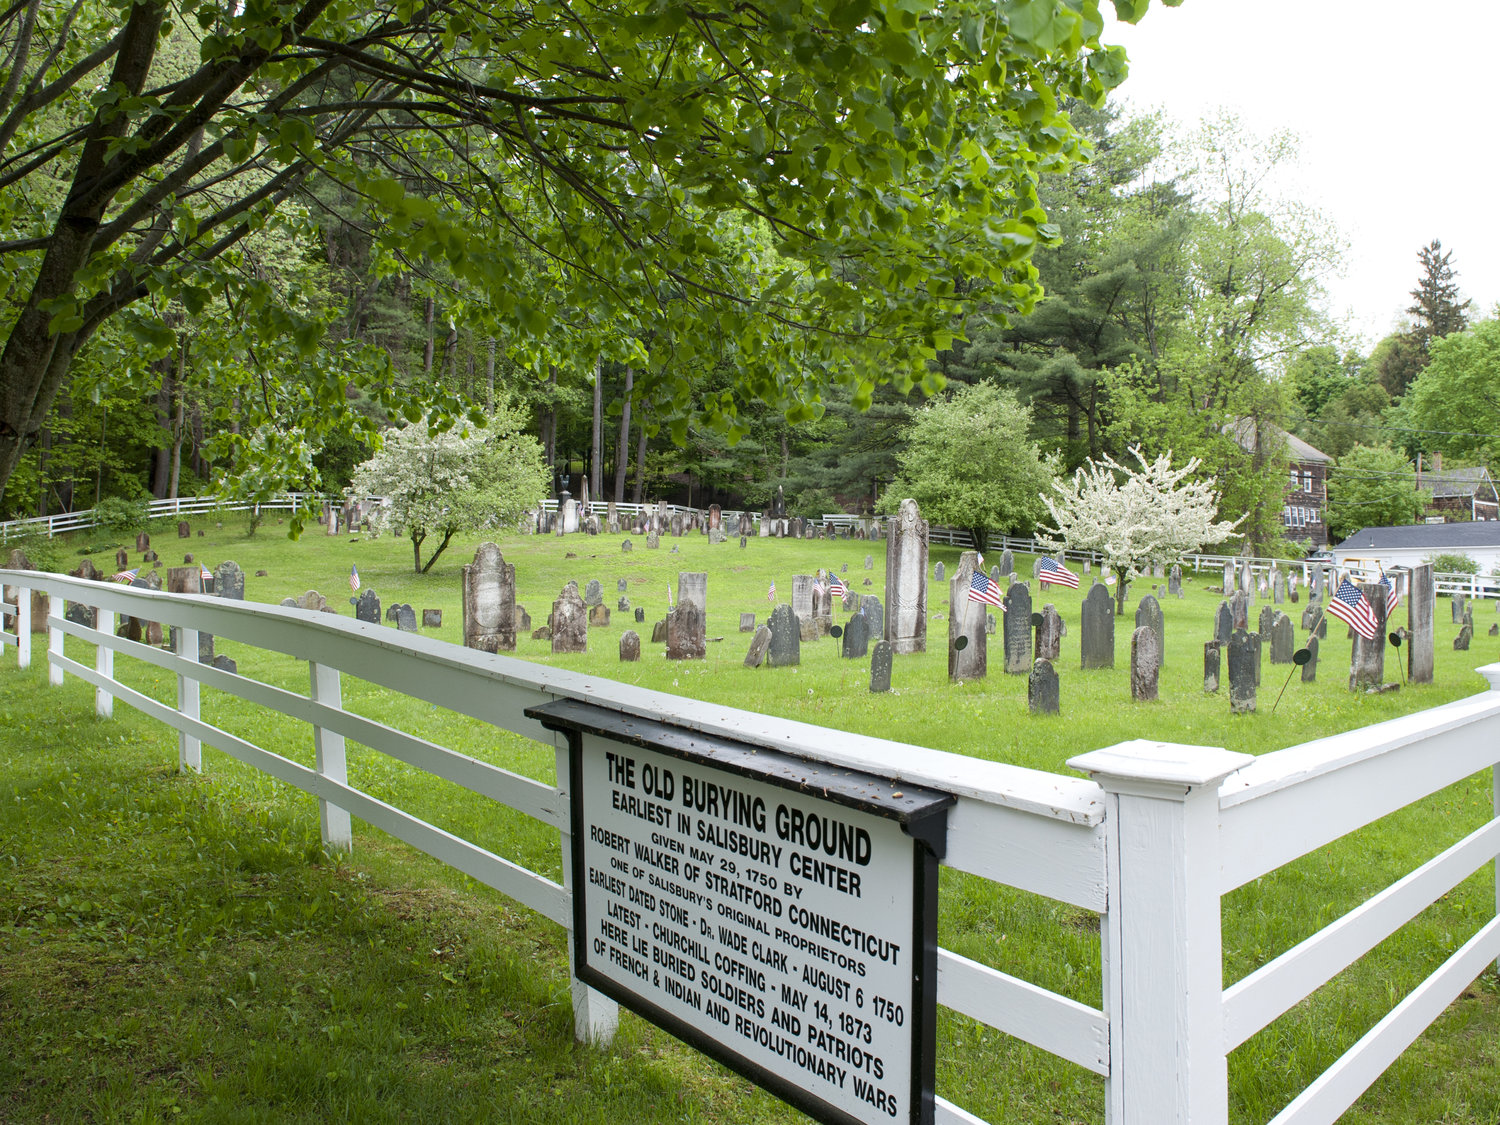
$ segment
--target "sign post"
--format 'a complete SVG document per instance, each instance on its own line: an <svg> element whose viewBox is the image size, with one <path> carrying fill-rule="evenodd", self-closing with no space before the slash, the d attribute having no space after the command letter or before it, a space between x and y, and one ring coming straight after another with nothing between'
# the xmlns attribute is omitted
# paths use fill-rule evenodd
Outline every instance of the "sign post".
<svg viewBox="0 0 1500 1125"><path fill-rule="evenodd" d="M953 797L567 699L527 710L527 715L568 736L571 757L575 967L579 978L825 1123L932 1122L934 1110L937 872Z"/></svg>

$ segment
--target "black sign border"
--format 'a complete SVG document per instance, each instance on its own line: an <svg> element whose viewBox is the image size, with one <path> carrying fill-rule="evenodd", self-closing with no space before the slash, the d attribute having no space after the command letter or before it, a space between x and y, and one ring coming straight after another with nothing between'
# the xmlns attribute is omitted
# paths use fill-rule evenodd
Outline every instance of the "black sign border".
<svg viewBox="0 0 1500 1125"><path fill-rule="evenodd" d="M898 822L912 841L914 899L911 947L921 953L914 958L908 1009L913 1020L909 1125L932 1125L935 1115L937 932L939 864L945 853L947 812L957 801L953 795L920 787L897 785L871 775L572 700L563 700L526 709L525 715L568 738L570 820L575 829L584 823L581 774L585 733L733 773ZM571 849L575 977L825 1125L865 1125L860 1119L765 1067L590 966L584 902L586 875L584 832L574 830Z"/></svg>

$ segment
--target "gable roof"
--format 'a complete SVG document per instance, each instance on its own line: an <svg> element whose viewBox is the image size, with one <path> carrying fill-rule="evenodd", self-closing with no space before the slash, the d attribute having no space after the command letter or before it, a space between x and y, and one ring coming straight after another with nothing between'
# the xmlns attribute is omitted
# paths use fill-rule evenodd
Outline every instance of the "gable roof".
<svg viewBox="0 0 1500 1125"><path fill-rule="evenodd" d="M1262 423L1264 429L1287 442L1290 461L1332 463L1334 458L1320 451L1302 439L1270 423ZM1240 417L1224 425L1222 431L1248 452L1253 452L1255 444L1255 421L1247 417Z"/></svg>
<svg viewBox="0 0 1500 1125"><path fill-rule="evenodd" d="M1484 467L1474 467L1423 472L1419 486L1431 489L1435 498L1444 497L1467 497L1495 493L1495 487Z"/></svg>
<svg viewBox="0 0 1500 1125"><path fill-rule="evenodd" d="M1459 548L1500 547L1500 521L1467 521L1435 524L1421 524L1393 527L1364 527L1331 549L1337 551L1351 551L1365 549L1420 549L1438 552Z"/></svg>

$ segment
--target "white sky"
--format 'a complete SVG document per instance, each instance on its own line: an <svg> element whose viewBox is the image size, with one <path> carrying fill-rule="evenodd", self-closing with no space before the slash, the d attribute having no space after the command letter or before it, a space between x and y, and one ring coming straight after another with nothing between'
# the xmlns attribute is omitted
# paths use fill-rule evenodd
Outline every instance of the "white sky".
<svg viewBox="0 0 1500 1125"><path fill-rule="evenodd" d="M1234 111L1251 131L1263 135L1284 127L1301 136L1301 159L1289 182L1298 198L1328 215L1349 245L1342 276L1326 278L1329 312L1346 321L1363 351L1399 324L1419 275L1418 250L1437 237L1452 257L1457 283L1478 314L1490 314L1500 300L1500 157L1496 107L1500 75L1500 0L1252 0L1187 0L1177 9L1156 2L1134 28L1110 20L1103 41L1127 47L1131 74L1114 96L1128 108L1158 108L1187 128L1221 107Z"/></svg>

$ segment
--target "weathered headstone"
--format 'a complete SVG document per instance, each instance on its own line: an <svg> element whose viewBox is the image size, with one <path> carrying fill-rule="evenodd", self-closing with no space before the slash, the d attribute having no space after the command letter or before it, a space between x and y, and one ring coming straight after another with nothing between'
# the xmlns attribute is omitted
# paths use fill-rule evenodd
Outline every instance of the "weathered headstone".
<svg viewBox="0 0 1500 1125"><path fill-rule="evenodd" d="M528 628L518 624L515 600L515 565L505 562L499 547L490 541L477 548L472 563L462 566L462 599L464 644L468 647L492 653L514 651L517 631L528 632Z"/></svg>
<svg viewBox="0 0 1500 1125"><path fill-rule="evenodd" d="M1387 645L1385 624L1386 610L1386 589L1382 583L1361 583L1359 587L1375 616L1377 625L1375 636L1368 640L1356 634L1352 642L1349 684L1351 690L1380 688L1384 680L1384 657Z"/></svg>
<svg viewBox="0 0 1500 1125"><path fill-rule="evenodd" d="M231 600L244 600L245 574L236 562L227 559L216 567L214 573L214 589L218 597Z"/></svg>
<svg viewBox="0 0 1500 1125"><path fill-rule="evenodd" d="M1035 654L1037 659L1054 662L1060 659L1062 637L1066 636L1066 625L1053 604L1047 603L1040 612L1040 621L1035 628Z"/></svg>
<svg viewBox="0 0 1500 1125"><path fill-rule="evenodd" d="M142 553L150 549L150 537L148 533L142 532L137 534L135 542L135 548L138 553Z"/></svg>
<svg viewBox="0 0 1500 1125"><path fill-rule="evenodd" d="M1004 610L1000 627L1004 653L1004 669L1007 674L1028 675L1032 668L1032 605L1029 587L1025 583L1017 582L1012 584L1003 599Z"/></svg>
<svg viewBox="0 0 1500 1125"><path fill-rule="evenodd" d="M1301 683L1316 683L1316 671L1318 659L1319 642L1317 637L1310 637L1305 646L1309 654L1309 660L1301 667Z"/></svg>
<svg viewBox="0 0 1500 1125"><path fill-rule="evenodd" d="M629 539L622 540L621 549L622 553L631 553L633 549L633 542Z"/></svg>
<svg viewBox="0 0 1500 1125"><path fill-rule="evenodd" d="M1452 622L1456 624L1462 624L1467 603L1467 596L1462 592L1455 592L1452 596L1450 602L1450 608L1452 616Z"/></svg>
<svg viewBox="0 0 1500 1125"><path fill-rule="evenodd" d="M846 658L863 658L868 654L871 631L871 624L862 612L855 612L844 626L841 642L841 655Z"/></svg>
<svg viewBox="0 0 1500 1125"><path fill-rule="evenodd" d="M902 500L897 515L890 523L887 541L885 604L886 612L884 638L890 641L893 654L924 652L926 648L927 606L927 569L929 525L921 516L917 502L910 498Z"/></svg>
<svg viewBox="0 0 1500 1125"><path fill-rule="evenodd" d="M1184 597L1180 565L1174 564L1169 573L1167 590L1169 595L1180 598Z"/></svg>
<svg viewBox="0 0 1500 1125"><path fill-rule="evenodd" d="M750 645L743 663L747 667L758 668L765 661L772 636L769 626L762 624L756 628Z"/></svg>
<svg viewBox="0 0 1500 1125"><path fill-rule="evenodd" d="M1286 664L1292 662L1295 651L1295 639L1293 626L1290 618L1285 613L1276 613L1270 631L1270 660L1272 664Z"/></svg>
<svg viewBox="0 0 1500 1125"><path fill-rule="evenodd" d="M576 582L570 581L554 602L549 622L553 654L582 653L587 651L588 620L586 607L578 590Z"/></svg>
<svg viewBox="0 0 1500 1125"><path fill-rule="evenodd" d="M813 639L826 635L831 631L833 614L831 583L827 579L814 583L813 592Z"/></svg>
<svg viewBox="0 0 1500 1125"><path fill-rule="evenodd" d="M1271 606L1267 605L1261 609L1258 621L1258 631L1263 640L1268 641L1271 636L1277 612Z"/></svg>
<svg viewBox="0 0 1500 1125"><path fill-rule="evenodd" d="M1105 585L1099 584L1090 589L1081 606L1081 633L1080 648L1082 669L1114 668L1114 601Z"/></svg>
<svg viewBox="0 0 1500 1125"><path fill-rule="evenodd" d="M999 562L999 570L1002 578L1006 578L1015 572L1015 567L1014 554L1010 548L1005 548L1002 552Z"/></svg>
<svg viewBox="0 0 1500 1125"><path fill-rule="evenodd" d="M1470 623L1466 622L1461 627L1459 632L1453 643L1453 647L1454 651L1469 651L1473 633L1473 628Z"/></svg>
<svg viewBox="0 0 1500 1125"><path fill-rule="evenodd" d="M644 623L645 617L645 611L643 607L636 607L634 610L634 618L637 623Z"/></svg>
<svg viewBox="0 0 1500 1125"><path fill-rule="evenodd" d="M790 605L782 604L774 607L769 620L770 639L766 657L768 665L776 667L800 664L801 627L797 617Z"/></svg>
<svg viewBox="0 0 1500 1125"><path fill-rule="evenodd" d="M1488 631L1488 635L1493 637L1496 636L1500 636L1500 623L1496 623L1491 625Z"/></svg>
<svg viewBox="0 0 1500 1125"><path fill-rule="evenodd" d="M1130 677L1132 697L1137 703L1158 700L1159 671L1161 662L1160 642L1156 630L1151 625L1139 625L1132 634L1131 649L1131 672Z"/></svg>
<svg viewBox="0 0 1500 1125"><path fill-rule="evenodd" d="M358 620L366 623L379 624L381 619L381 602L376 592L371 588L365 588L355 597L348 599L355 607L355 615Z"/></svg>
<svg viewBox="0 0 1500 1125"><path fill-rule="evenodd" d="M1051 661L1041 657L1035 661L1028 675L1028 706L1031 713L1038 714L1056 714L1060 712L1060 684L1059 677Z"/></svg>
<svg viewBox="0 0 1500 1125"><path fill-rule="evenodd" d="M1235 590L1230 597L1229 602L1233 615L1233 627L1237 630L1243 629L1249 631L1249 614L1250 600L1248 594L1241 590Z"/></svg>
<svg viewBox="0 0 1500 1125"><path fill-rule="evenodd" d="M1232 714L1256 711L1256 691L1258 658L1260 643L1258 635L1250 634L1243 629L1237 629L1230 639L1227 658L1231 708Z"/></svg>
<svg viewBox="0 0 1500 1125"><path fill-rule="evenodd" d="M1426 563L1412 568L1409 575L1407 604L1409 638L1407 643L1408 677L1411 683L1433 683L1435 648L1435 586L1432 566Z"/></svg>
<svg viewBox="0 0 1500 1125"><path fill-rule="evenodd" d="M653 644L665 643L667 638L667 620L664 618L654 623L652 630L652 635L651 640Z"/></svg>
<svg viewBox="0 0 1500 1125"><path fill-rule="evenodd" d="M586 585L583 595L584 604L591 607L603 605L603 591L601 583L596 579L590 579Z"/></svg>
<svg viewBox="0 0 1500 1125"><path fill-rule="evenodd" d="M685 597L667 614L666 645L668 660L690 660L703 659L706 654L706 625L702 606L695 600Z"/></svg>
<svg viewBox="0 0 1500 1125"><path fill-rule="evenodd" d="M872 595L860 595L858 599L859 611L863 613L869 623L871 641L881 638L884 634L884 623L885 617L884 608L879 597Z"/></svg>
<svg viewBox="0 0 1500 1125"><path fill-rule="evenodd" d="M388 612L388 618L392 618L397 629L404 632L417 632L417 623L415 610L411 605L404 603L396 603L391 606Z"/></svg>
<svg viewBox="0 0 1500 1125"><path fill-rule="evenodd" d="M619 643L619 660L626 662L634 662L639 660L641 644L639 635L633 630L627 630L622 633Z"/></svg>
<svg viewBox="0 0 1500 1125"><path fill-rule="evenodd" d="M941 560L934 564L934 581L941 582L945 580L946 575L944 563Z"/></svg>
<svg viewBox="0 0 1500 1125"><path fill-rule="evenodd" d="M646 547L649 551L659 549L659 533L653 521L647 532Z"/></svg>
<svg viewBox="0 0 1500 1125"><path fill-rule="evenodd" d="M442 625L442 609L438 608L424 608L422 612L422 628L440 628Z"/></svg>
<svg viewBox="0 0 1500 1125"><path fill-rule="evenodd" d="M1214 693L1219 690L1221 675L1221 654L1223 646L1216 640L1204 643L1204 666L1203 689L1205 693Z"/></svg>
<svg viewBox="0 0 1500 1125"><path fill-rule="evenodd" d="M1318 599L1314 597L1304 609L1301 616L1301 629L1306 630L1311 630L1319 619L1323 609Z"/></svg>
<svg viewBox="0 0 1500 1125"><path fill-rule="evenodd" d="M702 618L706 623L707 611L707 574L703 572L679 572L677 586L677 603L692 602L697 605Z"/></svg>
<svg viewBox="0 0 1500 1125"><path fill-rule="evenodd" d="M892 643L882 638L871 649L871 667L870 692L875 693L882 693L891 691L891 678L893 659Z"/></svg>
<svg viewBox="0 0 1500 1125"><path fill-rule="evenodd" d="M742 540L755 536L756 532L754 522L749 512L741 512L738 518L738 534Z"/></svg>
<svg viewBox="0 0 1500 1125"><path fill-rule="evenodd" d="M1150 627L1157 637L1156 659L1158 666L1164 664L1165 640L1164 618L1159 602L1155 596L1148 594L1140 600L1135 617L1136 628Z"/></svg>
<svg viewBox="0 0 1500 1125"><path fill-rule="evenodd" d="M616 608L618 612L629 612L631 608L630 600L626 596L622 596L617 599L617 604Z"/></svg>
<svg viewBox="0 0 1500 1125"><path fill-rule="evenodd" d="M756 629L756 613L741 613L740 617L739 632L754 632Z"/></svg>
<svg viewBox="0 0 1500 1125"><path fill-rule="evenodd" d="M864 569L868 571L873 569L873 556L866 554L864 561Z"/></svg>
<svg viewBox="0 0 1500 1125"><path fill-rule="evenodd" d="M191 538L191 529L188 521L179 521L177 528L177 532L180 539Z"/></svg>
<svg viewBox="0 0 1500 1125"><path fill-rule="evenodd" d="M1287 575L1278 567L1273 567L1271 576L1273 604L1282 604L1285 600L1287 593Z"/></svg>
<svg viewBox="0 0 1500 1125"><path fill-rule="evenodd" d="M129 556L127 551L123 548L119 548L116 553L116 569L122 571L128 569L129 565Z"/></svg>
<svg viewBox="0 0 1500 1125"><path fill-rule="evenodd" d="M589 607L588 615L590 627L608 627L610 623L611 610L602 604Z"/></svg>
<svg viewBox="0 0 1500 1125"><path fill-rule="evenodd" d="M799 623L801 639L807 642L816 639L813 598L816 578L810 575L793 575L792 582L791 608Z"/></svg>
<svg viewBox="0 0 1500 1125"><path fill-rule="evenodd" d="M948 639L948 670L950 683L984 678L987 673L987 643L984 603L971 600L968 596L971 578L978 563L976 551L965 551L961 555L955 574L950 584L950 605Z"/></svg>
<svg viewBox="0 0 1500 1125"><path fill-rule="evenodd" d="M1215 642L1226 647L1235 627L1233 610L1229 601L1222 601L1215 613Z"/></svg>
<svg viewBox="0 0 1500 1125"><path fill-rule="evenodd" d="M66 621L92 629L97 627L97 611L95 607L74 601L65 603L64 617Z"/></svg>

